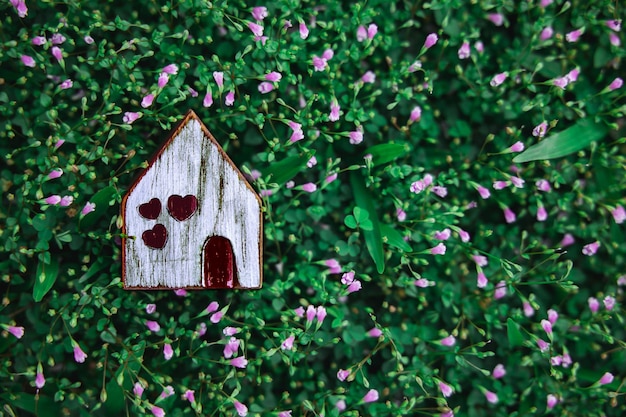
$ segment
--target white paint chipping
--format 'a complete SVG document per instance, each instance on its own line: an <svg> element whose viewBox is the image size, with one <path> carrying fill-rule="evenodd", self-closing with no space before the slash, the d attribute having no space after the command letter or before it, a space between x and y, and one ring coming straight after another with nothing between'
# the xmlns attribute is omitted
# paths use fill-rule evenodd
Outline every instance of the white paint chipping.
<svg viewBox="0 0 626 417"><path fill-rule="evenodd" d="M228 238L232 243L240 287L255 288L261 285L261 257L259 240L261 231L261 209L258 200L236 170L223 156L211 140L206 136L197 120L192 117L163 151L127 196L124 215L127 237L125 248L125 287L160 287L179 288L203 286L202 247L208 237L218 235ZM185 196L192 193L198 200L198 210L188 219L180 223L167 212L167 198L174 194ZM154 249L145 245L141 237L144 231L152 228L157 223L163 224L169 233L164 249ZM161 200L162 208L158 218L154 220L145 219L139 214L138 207L156 197Z"/></svg>

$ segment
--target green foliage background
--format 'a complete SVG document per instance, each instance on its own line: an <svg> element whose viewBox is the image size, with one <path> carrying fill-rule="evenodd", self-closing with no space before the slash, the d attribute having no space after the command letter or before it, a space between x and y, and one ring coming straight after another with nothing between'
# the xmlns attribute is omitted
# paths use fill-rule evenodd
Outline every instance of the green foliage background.
<svg viewBox="0 0 626 417"><path fill-rule="evenodd" d="M610 213L625 200L624 88L611 91L606 87L623 72L624 47L612 44L606 20L623 19L625 11L614 1L557 1L542 8L539 1L375 1L349 3L284 0L266 4L269 16L262 22L266 42L256 41L248 26L253 6L242 1L193 1L172 2L28 1L28 14L21 19L9 1L0 4L0 140L2 200L0 212L0 267L2 282L0 353L0 412L9 415L137 415L158 405L168 416L235 415L234 400L246 405L251 415L275 415L287 409L294 415L441 415L453 409L456 416L560 415L621 416L625 411L624 297L618 279L625 274L624 224L618 224ZM246 172L261 172L253 184L265 198L265 283L260 291L201 291L179 296L171 292L124 292L121 287L119 202L126 189L173 126L190 108L195 110L234 161ZM519 140L528 147L551 140L555 150L581 141L556 160L546 152L514 166L508 148ZM223 356L225 325L240 328L241 354L249 360L246 369L234 369ZM354 271L363 288L353 294L325 264L335 258L344 272ZM409 187L428 173L449 192L443 199L430 189L414 194ZM294 309L323 306L329 314L322 323L297 317ZM486 255L488 286L478 289L473 255ZM431 255L435 232L450 228L445 255ZM263 95L256 87L271 70L283 74L273 91ZM616 308L590 313L588 298L615 297ZM156 87L161 68L173 63L180 68L163 89ZM560 314L550 340L540 325L551 308ZM62 63L52 57L50 39L56 32L64 36ZM335 52L324 71L314 71L312 59L330 48ZM204 309L212 301L218 301L225 317L213 324ZM524 186L493 190L493 181L509 181L514 174L525 180ZM579 77L562 90L552 82L579 67ZM42 202L49 195L73 196L68 208ZM292 144L288 121L301 123L305 138ZM356 41L359 25L379 27L372 39ZM532 136L532 128L545 120L550 125L547 139ZM550 358L568 353L574 362L568 367L551 365ZM73 340L89 355L84 364L73 361ZM328 116L333 98L341 105L342 117L333 123ZM589 257L580 254L584 244L600 242L598 253ZM471 57L461 61L457 51L466 40L471 46ZM348 133L362 128L364 142L351 145ZM438 33L439 41L430 50L422 46L428 34ZM543 179L552 184L552 193L538 191L534 182ZM498 380L490 374L496 364L504 364L507 374ZM567 42L566 33L585 27L578 42ZM153 105L144 109L139 105L147 93L157 94ZM215 102L207 109L201 103L209 85ZM455 392L446 399L437 385L444 380ZM124 112L142 112L133 124L123 123ZM24 326L24 337L14 338L6 326ZM212 72L224 71L224 89L217 88ZM616 377L608 386L595 383L607 371ZM546 222L536 221L538 203L549 212ZM364 404L362 397L374 388L380 400ZM507 224L501 211L508 206L518 220ZM162 351L167 342L174 348L174 358L165 361ZM546 410L546 394L560 398L553 410ZM457 338L454 347L441 346L440 340L451 334ZM46 379L41 390L34 385L39 366ZM490 86L493 76L507 72L503 85ZM296 337L293 350L280 348L290 334ZM149 332L145 320L157 320L162 330ZM477 183L491 190L490 199L479 197ZM576 243L561 249L563 235L572 234ZM538 350L537 337L551 342L548 352ZM373 84L359 81L368 70L377 75ZM421 120L409 122L414 106L421 106ZM339 368L352 371L346 382L335 377ZM86 202L97 204L94 213L79 214ZM504 16L500 27L487 18L492 12ZM180 396L188 389L196 391L193 404ZM233 107L223 104L229 90L236 94ZM146 388L141 399L132 390L137 381ZM304 40L297 29L300 21L311 31ZM486 401L485 390L497 393L498 404ZM30 43L36 35L49 40L43 47ZM506 297L494 298L497 285L507 288ZM541 31L549 25L555 34L542 41ZM21 55L32 56L35 67L24 66ZM48 172L61 168L62 177L48 180ZM317 184L316 192L303 192L303 183ZM176 395L160 398L166 386L172 386ZM535 315L524 315L523 302L530 303ZM374 326L383 332L379 338L366 334ZM461 229L472 235L467 243L458 236ZM420 277L432 284L423 288L414 284ZM74 83L68 90L58 85L68 78ZM153 315L144 310L150 302L158 307ZM403 222L395 215L400 208L407 214ZM203 322L208 328L203 337L197 332ZM341 413L336 402L345 401L347 408ZM306 167L313 155L318 165Z"/></svg>

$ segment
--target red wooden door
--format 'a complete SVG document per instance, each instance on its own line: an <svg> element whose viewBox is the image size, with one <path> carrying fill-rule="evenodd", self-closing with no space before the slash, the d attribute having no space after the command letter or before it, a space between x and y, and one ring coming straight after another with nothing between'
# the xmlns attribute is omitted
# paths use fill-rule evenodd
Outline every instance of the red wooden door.
<svg viewBox="0 0 626 417"><path fill-rule="evenodd" d="M231 242L227 238L220 236L213 236L208 238L203 247L203 274L205 287L218 289L223 288L232 288L240 286L237 279L237 271Z"/></svg>

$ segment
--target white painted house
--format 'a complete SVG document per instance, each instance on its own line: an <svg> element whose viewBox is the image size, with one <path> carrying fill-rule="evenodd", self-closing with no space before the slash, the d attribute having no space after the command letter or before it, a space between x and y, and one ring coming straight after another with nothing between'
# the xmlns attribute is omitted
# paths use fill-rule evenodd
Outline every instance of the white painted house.
<svg viewBox="0 0 626 417"><path fill-rule="evenodd" d="M146 289L261 288L262 281L262 204L258 195L193 111L190 111L150 161L148 167L131 186L122 201L123 233L122 249L123 259L123 280L125 289Z"/></svg>

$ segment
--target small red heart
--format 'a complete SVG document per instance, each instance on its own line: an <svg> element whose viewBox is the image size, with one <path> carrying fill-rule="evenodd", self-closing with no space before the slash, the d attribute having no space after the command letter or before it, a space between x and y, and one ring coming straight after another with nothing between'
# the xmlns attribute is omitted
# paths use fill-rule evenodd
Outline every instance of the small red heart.
<svg viewBox="0 0 626 417"><path fill-rule="evenodd" d="M160 224L156 224L153 229L150 229L143 232L142 237L145 244L149 247L156 249L161 249L165 246L167 239L167 231L164 225Z"/></svg>
<svg viewBox="0 0 626 417"><path fill-rule="evenodd" d="M188 219L194 214L197 209L197 198L193 195L186 195L184 198L179 195L171 195L168 199L167 205L168 211L172 217L179 221L183 221Z"/></svg>
<svg viewBox="0 0 626 417"><path fill-rule="evenodd" d="M159 215L161 211L161 201L157 198L153 198L147 203L141 204L139 207L139 212L141 216L147 219L156 219Z"/></svg>

